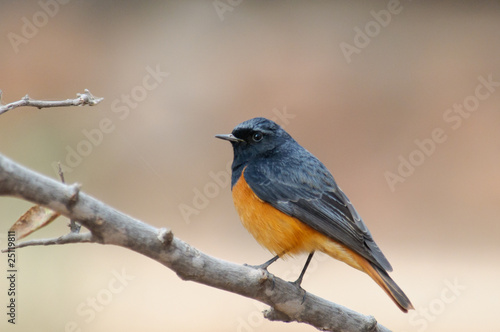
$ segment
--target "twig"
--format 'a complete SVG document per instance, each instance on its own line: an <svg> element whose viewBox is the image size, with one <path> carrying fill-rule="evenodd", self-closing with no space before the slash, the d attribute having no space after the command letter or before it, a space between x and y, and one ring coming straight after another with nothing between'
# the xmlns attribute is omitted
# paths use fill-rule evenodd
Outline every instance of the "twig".
<svg viewBox="0 0 500 332"><path fill-rule="evenodd" d="M49 208L71 219L77 220L92 233L91 238L92 242L122 246L151 258L173 270L181 279L193 281L255 299L273 307L265 314L269 319L274 320L303 322L325 331L390 331L376 322L375 317L363 315L340 305L331 302L307 292L305 299L302 291L292 284L277 277L272 276L266 271L225 261L205 254L176 237L168 229L161 230L132 218L112 208L83 192L79 192L78 199L74 200L75 192L74 188L29 170L5 157L0 154L0 195L15 196ZM23 246L45 244L51 244L55 241L42 240L25 244ZM67 234L65 239L81 239L85 235Z"/></svg>
<svg viewBox="0 0 500 332"><path fill-rule="evenodd" d="M32 246L39 246L58 245L74 243L93 243L97 242L92 236L91 232L79 234L77 233L69 233L60 237L56 238L48 239L38 239L25 241L17 244L15 246L8 249L4 249L0 252L4 253L10 250L15 249Z"/></svg>
<svg viewBox="0 0 500 332"><path fill-rule="evenodd" d="M15 102L10 103L6 105L0 105L0 115L8 111L18 107L26 106L37 107L38 109L50 107L77 106L82 106L84 105L95 106L105 98L96 97L91 94L89 90L85 89L83 93L77 93L77 98L73 99L69 99L60 101L50 101L36 100L32 99L27 95L20 100Z"/></svg>
<svg viewBox="0 0 500 332"><path fill-rule="evenodd" d="M62 163L58 162L58 174L62 183L65 184L64 172L62 170L61 164Z"/></svg>
<svg viewBox="0 0 500 332"><path fill-rule="evenodd" d="M75 220L71 219L69 224L70 230L73 233L79 233L81 228L81 225L76 222ZM65 182L64 174L62 170L60 162L58 162L58 173L62 183L64 184ZM79 191L79 186L78 188L78 193ZM74 196L77 197L77 196L78 195Z"/></svg>

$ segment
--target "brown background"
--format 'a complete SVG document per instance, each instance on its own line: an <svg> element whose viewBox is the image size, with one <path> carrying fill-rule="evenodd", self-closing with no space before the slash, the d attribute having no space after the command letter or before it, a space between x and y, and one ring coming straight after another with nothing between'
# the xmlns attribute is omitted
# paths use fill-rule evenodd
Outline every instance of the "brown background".
<svg viewBox="0 0 500 332"><path fill-rule="evenodd" d="M5 104L26 95L42 99L67 99L86 88L106 99L96 107L45 109L18 108L0 116L0 153L51 177L57 177L51 165L56 160L67 164L68 150L86 145L84 131L95 131L106 117L113 127L66 176L67 182L82 182L83 190L120 210L158 227L171 227L176 235L207 253L233 262L257 264L271 258L242 227L234 210L228 184L216 185L210 174L223 172L233 155L229 145L213 138L214 134L230 132L237 123L256 116L274 117L301 143L325 163L359 211L394 268L392 275L419 310L404 316L371 279L344 264L318 255L303 285L308 291L374 317L395 331L498 331L499 290L499 240L500 86L454 129L443 117L453 105L471 101L481 76L500 83L500 6L495 2L423 4L418 1L403 1L382 28L372 14L387 10L388 2L327 2L243 1L219 16L212 1L187 2L76 1L48 7L49 15L38 2L3 1L0 6L0 86ZM307 325L266 322L261 316L262 303L178 279L175 274L157 263L122 248L96 245L73 245L18 250L18 325L7 324L3 308L0 313L0 329L11 331L62 331L72 321L83 331L315 331ZM416 141L428 139L437 128L447 137L392 191L384 174L397 173L401 158L418 157ZM6 230L31 204L10 198L0 198L0 246L6 246ZM294 281L305 260L305 256L272 265L271 273ZM148 68L157 68L170 75L144 96L138 95ZM358 29L372 28L370 40L347 60L341 49L342 42L354 45ZM192 206L196 191L207 189L210 196L189 219L182 216L180 206ZM68 231L62 218L29 238L56 237ZM127 114L113 111L113 107L125 106L122 95L134 92L143 99ZM108 287L117 285L113 271L123 272L135 278L114 295ZM34 20L40 25L36 32L24 29L29 38L15 48L11 41L13 35L23 36L23 25ZM105 304L89 319L87 299L96 298ZM0 307L8 301L6 279L0 278ZM284 121L276 115L285 113L291 117ZM6 259L1 259L2 270L6 270Z"/></svg>

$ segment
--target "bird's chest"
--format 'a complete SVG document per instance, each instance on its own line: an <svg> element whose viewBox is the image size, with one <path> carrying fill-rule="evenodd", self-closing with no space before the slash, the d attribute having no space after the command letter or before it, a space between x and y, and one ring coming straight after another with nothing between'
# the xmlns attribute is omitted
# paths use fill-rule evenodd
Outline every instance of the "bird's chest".
<svg viewBox="0 0 500 332"><path fill-rule="evenodd" d="M242 173L239 180L233 187L232 193L235 206L243 225L254 237L259 243L273 253L279 255L292 254L304 252L309 252L313 250L316 231L298 220L276 209L272 206L258 198L246 182Z"/></svg>

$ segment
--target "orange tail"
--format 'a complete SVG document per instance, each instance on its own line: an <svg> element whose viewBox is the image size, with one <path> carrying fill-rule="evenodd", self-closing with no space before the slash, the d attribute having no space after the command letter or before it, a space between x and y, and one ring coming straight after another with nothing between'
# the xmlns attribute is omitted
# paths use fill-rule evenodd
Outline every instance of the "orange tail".
<svg viewBox="0 0 500 332"><path fill-rule="evenodd" d="M407 313L409 309L414 309L413 305L408 298L401 289L390 277L386 271L372 264L361 256L355 254L355 259L362 268L364 272L368 274L389 296L394 302L403 312Z"/></svg>
<svg viewBox="0 0 500 332"><path fill-rule="evenodd" d="M363 257L345 246L337 242L330 239L326 239L322 241L322 245L320 250L334 258L344 262L353 267L368 274L389 296L402 311L406 313L409 310L414 308L410 301L401 289L390 277L386 271L371 263Z"/></svg>

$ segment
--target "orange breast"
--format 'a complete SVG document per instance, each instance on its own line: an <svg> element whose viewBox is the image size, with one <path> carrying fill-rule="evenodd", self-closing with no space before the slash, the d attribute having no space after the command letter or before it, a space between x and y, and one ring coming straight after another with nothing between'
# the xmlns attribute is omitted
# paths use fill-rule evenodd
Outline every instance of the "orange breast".
<svg viewBox="0 0 500 332"><path fill-rule="evenodd" d="M274 254L292 254L304 252L309 252L315 249L312 245L314 241L313 238L319 233L295 218L291 217L276 209L256 196L246 182L242 173L239 180L233 188L232 193L235 206L238 213L243 224L259 243Z"/></svg>

